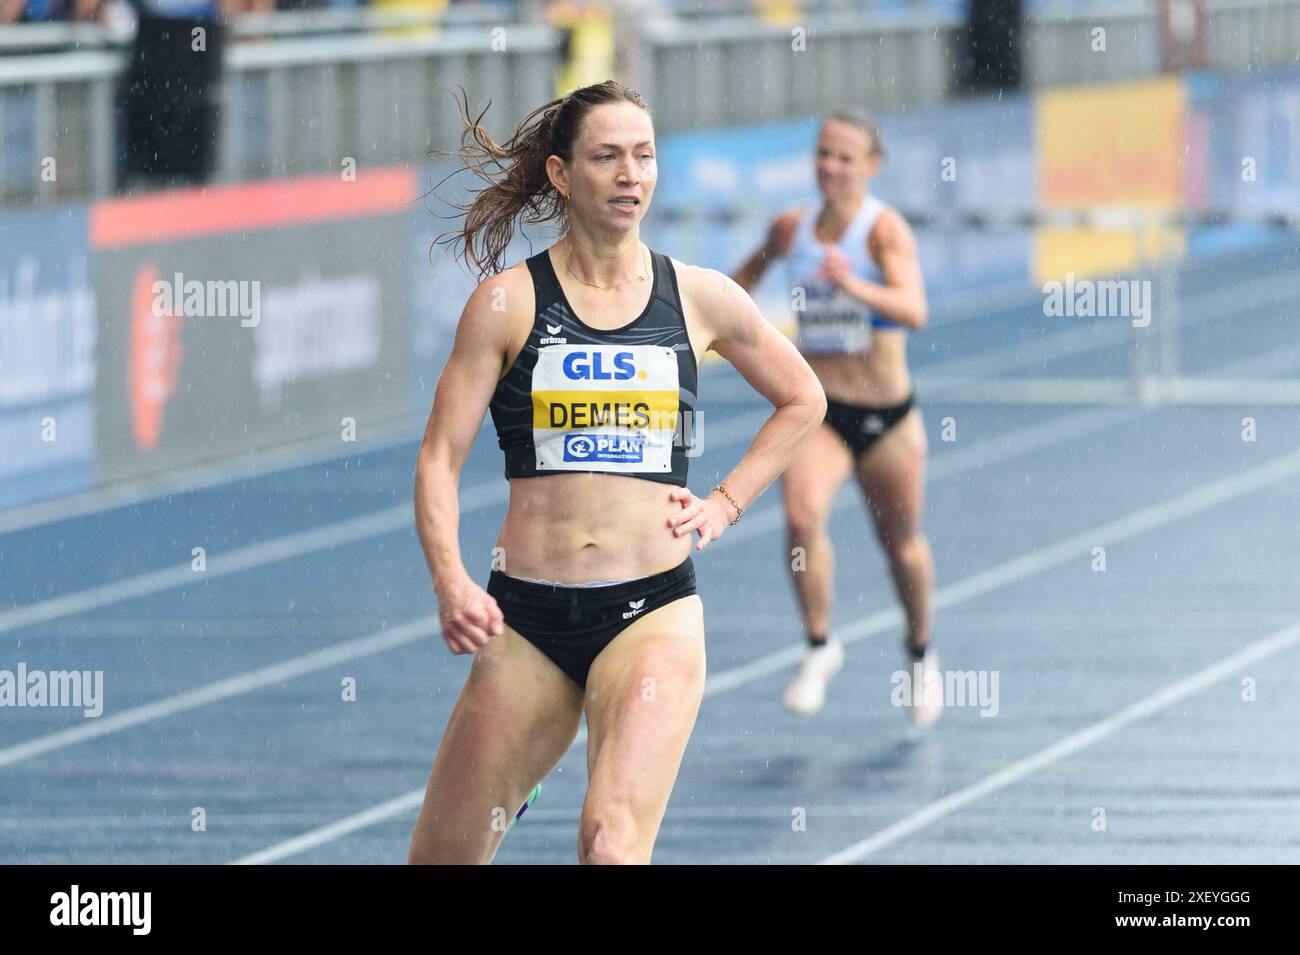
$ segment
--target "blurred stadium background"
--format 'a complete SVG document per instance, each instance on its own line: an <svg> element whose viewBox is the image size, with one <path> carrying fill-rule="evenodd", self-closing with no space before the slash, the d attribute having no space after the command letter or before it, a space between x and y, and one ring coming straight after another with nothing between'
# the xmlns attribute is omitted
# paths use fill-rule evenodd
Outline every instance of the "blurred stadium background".
<svg viewBox="0 0 1300 955"><path fill-rule="evenodd" d="M417 548L338 557L359 576L397 560L406 605L380 607L395 565L358 606L320 589L294 609L311 568L219 596L186 584L194 539L230 553L229 573L409 527L409 469L451 334L474 280L430 243L449 224L429 189L456 167L432 153L457 147L461 125L450 90L459 83L499 140L531 109L576 86L616 76L647 96L656 122L660 182L642 231L651 248L728 272L757 244L776 211L817 200L810 159L819 116L839 106L869 107L879 120L888 159L871 189L915 224L933 324L909 346L920 395L939 417L965 405L993 427L1055 427L1045 406L1228 409L1223 420L1176 419L1187 441L1270 407L1294 409L1300 356L1300 0L628 0L620 3L270 0L0 0L0 626L8 667L40 643L48 666L135 661L122 693L139 708L118 729L191 707L195 657L167 642L180 631L217 637L223 612L243 635L280 641L205 661L218 676L268 664L247 687L272 686L280 656L433 609ZM29 815L53 791L66 795L46 829L0 828L0 858L63 861L218 859L223 855L107 828L59 837L56 817L85 811L92 784L61 749L111 731L81 719L9 710L0 721L0 794L12 818ZM260 323L152 311L149 288L174 277L260 285ZM1050 282L1150 281L1151 322L1048 315ZM290 775L248 777L243 808L305 806L315 794L300 739L274 751ZM382 782L352 805L333 802L272 820L223 848L229 858L392 795ZM431 754L427 712L389 720L421 724L400 757L403 787L421 782ZM1123 498L1099 473L1062 478L1084 458L1044 460L1036 473L1080 490L1065 509L1102 487ZM722 408L759 411L743 385L716 367L702 392ZM506 843L523 860L569 853L568 830L534 845L525 824ZM167 745L152 737L113 755L153 781ZM780 268L756 293L770 320L789 327ZM1166 460L1170 488L1222 463L1203 448L1191 462ZM686 829L664 830L667 859L690 860L689 815ZM393 826L383 852L351 858L401 857L406 830ZM488 438L480 439L483 480L500 474ZM121 813L147 812L148 793L121 797ZM738 454L745 427L711 432ZM510 260L550 240L530 229ZM939 550L941 574L955 574L956 544ZM118 659L84 636L122 637ZM239 736L240 718L224 710L213 724ZM449 707L458 682L445 673L438 706ZM245 754L232 742L229 772L238 778ZM1147 435L1128 446L1130 457L1163 440ZM388 632L395 646L416 633L403 624ZM490 520L466 528L490 545ZM278 722L267 709L252 732Z"/></svg>

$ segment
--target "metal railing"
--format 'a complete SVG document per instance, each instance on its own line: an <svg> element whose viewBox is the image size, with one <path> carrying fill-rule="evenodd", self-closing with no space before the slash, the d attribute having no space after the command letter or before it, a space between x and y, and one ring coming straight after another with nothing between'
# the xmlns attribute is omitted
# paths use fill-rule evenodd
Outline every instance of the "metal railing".
<svg viewBox="0 0 1300 955"><path fill-rule="evenodd" d="M629 80L652 102L659 130L668 131L767 121L823 111L850 103L876 108L934 103L946 99L952 86L954 23L925 16L883 25L858 15L835 13L792 25L757 23L745 17L702 21L656 21L645 24L638 35L637 72Z"/></svg>
<svg viewBox="0 0 1300 955"><path fill-rule="evenodd" d="M492 0L474 5L450 5L437 12L363 7L244 14L226 25L232 37L279 37L339 34L361 34L405 28L455 29L521 22L538 22L541 18L541 4L536 0ZM0 27L0 53L70 51L122 46L130 42L130 34L121 32L114 23L81 22L20 24Z"/></svg>
<svg viewBox="0 0 1300 955"><path fill-rule="evenodd" d="M360 164L423 161L433 148L450 148L460 141L461 122L449 84L460 83L471 93L471 104L493 102L484 123L498 139L507 134L506 124L550 98L561 55L561 34L546 25L518 24L510 27L507 51L495 52L480 31L463 30L417 39L369 37L287 41L233 47L228 58L222 116L221 178L229 181L334 170L348 157Z"/></svg>
<svg viewBox="0 0 1300 955"><path fill-rule="evenodd" d="M221 130L217 178L223 182L339 169L344 157L360 163L422 162L431 148L450 148L459 141L460 123L449 83L460 83L470 91L472 103L494 102L484 124L496 135L504 135L507 118L521 116L550 97L562 53L563 35L545 24L510 24L506 50L495 50L486 28L465 28L416 37L362 36L303 37L229 45L220 95ZM116 189L118 86L128 55L120 49L0 57L0 203L48 202L105 196Z"/></svg>

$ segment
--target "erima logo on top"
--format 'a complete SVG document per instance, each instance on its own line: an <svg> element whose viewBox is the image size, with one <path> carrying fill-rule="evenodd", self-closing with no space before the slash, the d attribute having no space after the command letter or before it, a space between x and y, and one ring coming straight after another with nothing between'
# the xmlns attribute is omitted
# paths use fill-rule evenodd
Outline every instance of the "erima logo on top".
<svg viewBox="0 0 1300 955"><path fill-rule="evenodd" d="M615 353L612 358L600 352L573 351L565 356L562 366L565 376L572 380L627 380L637 376L645 378L647 374L643 371L638 374L633 361L633 353L627 351ZM606 368L605 363L607 359L611 361L613 368Z"/></svg>

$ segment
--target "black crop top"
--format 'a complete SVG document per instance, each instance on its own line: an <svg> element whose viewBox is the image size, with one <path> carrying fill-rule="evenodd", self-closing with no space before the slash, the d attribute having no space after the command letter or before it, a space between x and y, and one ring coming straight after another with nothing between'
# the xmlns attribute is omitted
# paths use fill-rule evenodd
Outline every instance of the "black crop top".
<svg viewBox="0 0 1300 955"><path fill-rule="evenodd" d="M668 256L652 252L653 294L641 315L626 326L607 331L590 328L573 314L545 249L526 262L534 284L536 307L530 338L494 392L489 408L505 458L505 476L513 478L577 472L622 474L684 487L687 477L688 449L694 447L694 414L698 381L697 366L686 328L674 269Z"/></svg>

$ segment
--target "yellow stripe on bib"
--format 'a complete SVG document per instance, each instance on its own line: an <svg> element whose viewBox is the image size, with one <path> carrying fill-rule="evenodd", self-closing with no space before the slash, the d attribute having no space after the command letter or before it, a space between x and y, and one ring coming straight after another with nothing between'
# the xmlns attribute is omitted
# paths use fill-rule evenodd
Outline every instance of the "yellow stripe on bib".
<svg viewBox="0 0 1300 955"><path fill-rule="evenodd" d="M670 430L676 428L679 397L678 391L658 390L584 390L536 390L532 393L533 415L533 428L539 430L568 430L607 427L641 430Z"/></svg>

